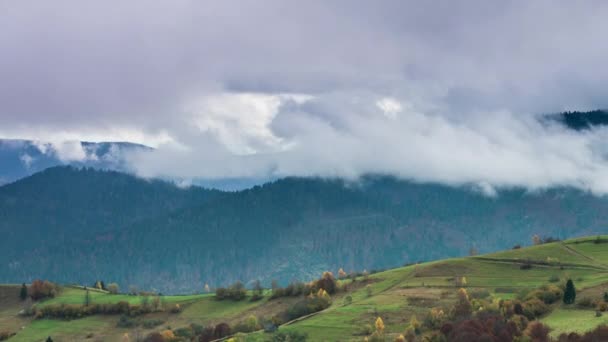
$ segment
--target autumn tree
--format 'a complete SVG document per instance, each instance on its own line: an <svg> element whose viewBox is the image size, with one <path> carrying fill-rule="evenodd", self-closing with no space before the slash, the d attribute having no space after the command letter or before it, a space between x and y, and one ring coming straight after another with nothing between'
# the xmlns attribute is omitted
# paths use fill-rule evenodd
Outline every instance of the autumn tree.
<svg viewBox="0 0 608 342"><path fill-rule="evenodd" d="M29 292L30 296L34 300L38 300L46 298L51 298L55 296L57 292L56 285L48 281L34 280L30 286Z"/></svg>
<svg viewBox="0 0 608 342"><path fill-rule="evenodd" d="M206 283L205 282L204 288L204 292L206 293L210 293L211 291L210 286Z"/></svg>
<svg viewBox="0 0 608 342"><path fill-rule="evenodd" d="M347 277L348 276L346 272L342 269L344 268L340 268L338 271L338 275L339 279L343 279Z"/></svg>
<svg viewBox="0 0 608 342"><path fill-rule="evenodd" d="M535 234L532 238L532 241L534 245L538 245L542 244L542 240L539 235Z"/></svg>
<svg viewBox="0 0 608 342"><path fill-rule="evenodd" d="M167 329L161 332L161 336L163 337L163 341L170 341L176 338L172 330L168 329Z"/></svg>
<svg viewBox="0 0 608 342"><path fill-rule="evenodd" d="M329 293L329 294L333 294L336 292L337 288L337 283L333 273L327 271L325 272L324 272L322 276L316 283L319 288L323 289Z"/></svg>
<svg viewBox="0 0 608 342"><path fill-rule="evenodd" d="M409 326L413 329L416 335L420 334L421 324L417 319L415 315L413 315L410 320Z"/></svg>
<svg viewBox="0 0 608 342"><path fill-rule="evenodd" d="M462 288L458 290L457 297L457 301L453 308L452 316L456 318L463 317L467 317L471 315L472 311L472 306L466 289Z"/></svg>
<svg viewBox="0 0 608 342"><path fill-rule="evenodd" d="M385 327L384 323L381 317L377 317L375 324L376 332L381 335L383 334Z"/></svg>

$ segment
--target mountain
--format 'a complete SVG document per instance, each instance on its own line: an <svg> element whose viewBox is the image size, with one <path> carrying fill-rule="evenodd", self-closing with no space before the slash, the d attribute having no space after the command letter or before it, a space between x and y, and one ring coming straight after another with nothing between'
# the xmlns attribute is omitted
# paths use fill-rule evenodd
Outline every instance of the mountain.
<svg viewBox="0 0 608 342"><path fill-rule="evenodd" d="M562 113L551 115L550 117L571 129L578 131L587 130L596 127L608 125L608 111L604 110L594 110L585 112L577 111L562 112Z"/></svg>
<svg viewBox="0 0 608 342"><path fill-rule="evenodd" d="M560 238L605 232L608 225L608 199L569 189L555 189L534 194L518 189L500 192L497 197L488 197L469 188L415 183L382 176L369 176L356 183L335 179L287 178L239 192L212 191L194 187L183 189L166 182L144 180L117 172L61 167L56 167L0 188L0 261L0 282L21 282L45 277L61 282L89 283L93 278L119 282L122 286L135 285L174 293L193 291L206 282L216 286L239 280L246 282L259 278L267 283L274 278L284 283L293 279L309 279L324 270L342 267L353 270L387 268L413 262L465 255L473 247L485 253L530 241L533 234Z"/></svg>
<svg viewBox="0 0 608 342"><path fill-rule="evenodd" d="M14 140L0 139L0 185L15 181L53 166L66 165L91 167L121 171L126 170L125 153L141 150L149 150L150 148L142 145L125 142L75 142L60 144L59 147L53 144L24 140Z"/></svg>

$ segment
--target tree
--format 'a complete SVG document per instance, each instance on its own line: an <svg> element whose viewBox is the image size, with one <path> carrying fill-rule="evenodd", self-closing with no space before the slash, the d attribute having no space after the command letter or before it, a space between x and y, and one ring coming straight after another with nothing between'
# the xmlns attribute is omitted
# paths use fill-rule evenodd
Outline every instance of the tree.
<svg viewBox="0 0 608 342"><path fill-rule="evenodd" d="M175 339L175 336L172 330L168 329L165 330L161 332L161 334L164 342L165 341L169 341Z"/></svg>
<svg viewBox="0 0 608 342"><path fill-rule="evenodd" d="M246 325L249 332L252 332L260 329L260 326L257 317L253 315L250 315L246 320L245 325Z"/></svg>
<svg viewBox="0 0 608 342"><path fill-rule="evenodd" d="M30 286L29 291L30 297L34 300L38 300L55 296L57 292L56 285L48 281L34 280Z"/></svg>
<svg viewBox="0 0 608 342"><path fill-rule="evenodd" d="M317 285L318 287L323 289L329 293L329 294L333 294L336 292L337 288L337 284L335 279L333 273L327 271L322 274L321 279L317 280Z"/></svg>
<svg viewBox="0 0 608 342"><path fill-rule="evenodd" d="M204 286L204 292L206 293L210 293L211 291L210 286L206 283Z"/></svg>
<svg viewBox="0 0 608 342"><path fill-rule="evenodd" d="M112 294L118 294L119 292L119 287L117 283L111 283L107 286L107 290Z"/></svg>
<svg viewBox="0 0 608 342"><path fill-rule="evenodd" d="M571 279L568 279L564 293L563 300L564 304L573 304L575 301L576 295L576 291L573 283Z"/></svg>
<svg viewBox="0 0 608 342"><path fill-rule="evenodd" d="M372 290L373 292L371 285L367 284L369 285L366 285L365 290L366 288L366 295L369 297L373 296L372 295Z"/></svg>
<svg viewBox="0 0 608 342"><path fill-rule="evenodd" d="M53 340L49 335L46 340L46 342L53 342Z"/></svg>
<svg viewBox="0 0 608 342"><path fill-rule="evenodd" d="M340 268L338 271L338 275L339 279L343 279L347 277L347 273L342 269L344 268Z"/></svg>
<svg viewBox="0 0 608 342"><path fill-rule="evenodd" d="M534 245L538 245L542 244L542 240L539 235L535 234L532 238L532 241Z"/></svg>
<svg viewBox="0 0 608 342"><path fill-rule="evenodd" d="M410 327L414 330L415 334L420 334L421 323L418 321L415 315L413 315L410 320Z"/></svg>
<svg viewBox="0 0 608 342"><path fill-rule="evenodd" d="M20 298L22 301L26 300L28 295L27 286L23 283L20 290Z"/></svg>
<svg viewBox="0 0 608 342"><path fill-rule="evenodd" d="M376 322L375 320L375 324L376 332L381 335L382 335L385 328L385 326L381 317L377 317Z"/></svg>
<svg viewBox="0 0 608 342"><path fill-rule="evenodd" d="M475 247L471 247L469 250L469 256L474 256L478 255L478 251Z"/></svg>
<svg viewBox="0 0 608 342"><path fill-rule="evenodd" d="M467 292L464 288L458 289L457 297L457 301L453 308L452 315L453 317L458 318L467 317L471 315L472 311L472 306Z"/></svg>
<svg viewBox="0 0 608 342"><path fill-rule="evenodd" d="M85 294L84 304L85 306L89 306L91 303L91 297L90 292L88 288L84 288L86 289Z"/></svg>
<svg viewBox="0 0 608 342"><path fill-rule="evenodd" d="M254 297L255 299L256 300L261 299L263 296L263 289L259 280L257 280L254 282L253 291L253 296L252 301Z"/></svg>
<svg viewBox="0 0 608 342"><path fill-rule="evenodd" d="M608 302L608 292L605 292L603 296L604 301L607 302Z"/></svg>

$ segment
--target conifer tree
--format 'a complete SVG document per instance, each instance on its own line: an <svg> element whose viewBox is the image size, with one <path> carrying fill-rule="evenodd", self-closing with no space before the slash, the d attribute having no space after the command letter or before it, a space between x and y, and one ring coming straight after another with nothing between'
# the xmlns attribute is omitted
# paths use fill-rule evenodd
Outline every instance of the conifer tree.
<svg viewBox="0 0 608 342"><path fill-rule="evenodd" d="M576 291L573 283L571 279L569 279L566 284L566 287L564 292L563 301L566 304L573 304L575 301L576 295Z"/></svg>
<svg viewBox="0 0 608 342"><path fill-rule="evenodd" d="M22 301L27 299L28 294L27 287L25 283L23 283L21 288L20 291L20 297Z"/></svg>

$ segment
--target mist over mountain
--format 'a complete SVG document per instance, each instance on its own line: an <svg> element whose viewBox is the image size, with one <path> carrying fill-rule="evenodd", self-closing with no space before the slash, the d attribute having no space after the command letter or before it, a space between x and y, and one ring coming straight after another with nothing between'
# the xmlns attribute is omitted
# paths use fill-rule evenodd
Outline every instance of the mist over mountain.
<svg viewBox="0 0 608 342"><path fill-rule="evenodd" d="M146 150L150 148L143 145L125 142L65 142L57 143L39 142L28 140L16 140L0 139L0 185L15 181L50 167L64 165L82 166L121 171L127 171L126 158L126 153L140 150Z"/></svg>
<svg viewBox="0 0 608 342"><path fill-rule="evenodd" d="M486 252L528 243L534 234L561 238L605 232L608 225L608 199L566 188L531 193L521 189L502 190L492 198L471 187L454 187L405 181L386 176L367 176L354 183L338 179L288 178L237 192L210 191L196 187L180 188L167 182L144 180L117 172L60 167L53 168L0 188L0 259L5 261L0 266L0 282L26 282L36 278L47 278L62 282L88 283L97 278L167 292L187 292L199 289L205 282L217 287L238 280L248 282L258 278L267 283L273 278L285 282L295 279L308 279L325 270L359 270L391 267L418 261L466 255L471 247Z"/></svg>

